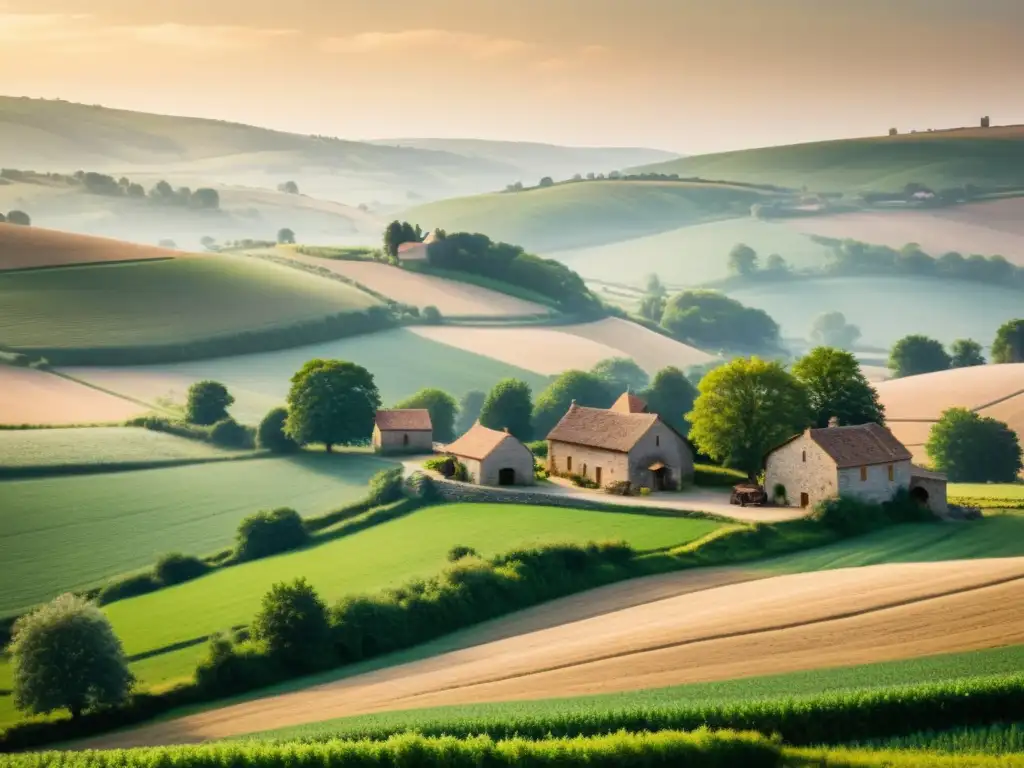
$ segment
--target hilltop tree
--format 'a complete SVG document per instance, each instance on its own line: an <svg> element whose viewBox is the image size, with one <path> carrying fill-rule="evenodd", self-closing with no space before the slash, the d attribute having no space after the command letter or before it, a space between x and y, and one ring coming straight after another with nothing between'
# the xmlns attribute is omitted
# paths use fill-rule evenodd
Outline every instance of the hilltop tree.
<svg viewBox="0 0 1024 768"><path fill-rule="evenodd" d="M813 345L831 347L847 350L851 349L861 335L858 327L847 323L844 314L837 311L820 314L813 323L810 335L810 339Z"/></svg>
<svg viewBox="0 0 1024 768"><path fill-rule="evenodd" d="M985 359L983 355L981 345L977 342L971 339L959 339L954 341L951 347L951 367L956 368L971 367L985 364Z"/></svg>
<svg viewBox="0 0 1024 768"><path fill-rule="evenodd" d="M31 226L31 217L23 211L19 210L11 210L7 215L6 219L7 223L24 226Z"/></svg>
<svg viewBox="0 0 1024 768"><path fill-rule="evenodd" d="M601 360L592 367L591 372L600 379L606 383L611 392L617 395L628 390L634 392L639 392L648 386L649 376L633 359L625 357L617 357Z"/></svg>
<svg viewBox="0 0 1024 768"><path fill-rule="evenodd" d="M288 181L278 185L277 187L278 191L288 194L299 194L299 188L296 182L292 181Z"/></svg>
<svg viewBox="0 0 1024 768"><path fill-rule="evenodd" d="M191 196L189 202L193 207L206 210L218 210L220 206L220 200L219 193L214 188L198 188Z"/></svg>
<svg viewBox="0 0 1024 768"><path fill-rule="evenodd" d="M1024 362L1024 319L1016 319L1007 322L998 329L997 334L992 346L992 362L999 364Z"/></svg>
<svg viewBox="0 0 1024 768"><path fill-rule="evenodd" d="M647 405L649 411L658 415L662 421L681 434L686 435L690 427L684 416L692 410L697 394L696 388L679 368L673 367L665 367L657 372L651 382L650 387L641 394Z"/></svg>
<svg viewBox="0 0 1024 768"><path fill-rule="evenodd" d="M952 408L945 411L938 422L932 428L925 447L932 464L938 471L946 473L950 481L979 483L986 482L1006 483L1015 481L1022 468L1022 451L1018 436L1004 423L988 417L984 417L965 408Z"/></svg>
<svg viewBox="0 0 1024 768"><path fill-rule="evenodd" d="M554 180L550 176L546 176L541 178L539 182L538 186L543 188L546 187L550 187L554 185Z"/></svg>
<svg viewBox="0 0 1024 768"><path fill-rule="evenodd" d="M538 395L533 410L533 423L535 434L542 440L565 414L574 400L580 406L598 408L607 408L614 402L615 394L606 380L595 374L577 370L568 370L559 375L549 386Z"/></svg>
<svg viewBox="0 0 1024 768"><path fill-rule="evenodd" d="M763 467L764 456L774 447L806 428L810 420L810 409L805 388L778 363L753 357L736 359L707 373L699 384L699 394L687 419L691 425L689 436L699 451L717 461L744 471L752 480Z"/></svg>
<svg viewBox="0 0 1024 768"><path fill-rule="evenodd" d="M291 379L291 388L287 398L288 416L285 426L285 433L299 444L323 443L328 453L336 445L351 445L365 443L371 437L376 411L380 408L381 399L372 374L364 368L351 362L316 358L306 363Z"/></svg>
<svg viewBox="0 0 1024 768"><path fill-rule="evenodd" d="M296 235L292 229L286 227L280 229L277 234L277 242L280 244L295 244L296 240Z"/></svg>
<svg viewBox="0 0 1024 768"><path fill-rule="evenodd" d="M393 406L399 409L425 409L429 411L433 430L434 439L441 442L449 442L455 438L455 422L458 406L456 400L448 393L436 388L425 388Z"/></svg>
<svg viewBox="0 0 1024 768"><path fill-rule="evenodd" d="M486 397L486 393L476 390L470 390L460 399L458 418L456 426L456 434L459 435L463 434L470 429L479 417Z"/></svg>
<svg viewBox="0 0 1024 768"><path fill-rule="evenodd" d="M922 335L909 335L899 340L891 349L888 366L896 378L916 375L950 369L951 359L940 342Z"/></svg>
<svg viewBox="0 0 1024 768"><path fill-rule="evenodd" d="M752 248L740 242L730 251L728 259L728 267L731 274L743 276L756 272L758 267L757 263L758 259L756 251Z"/></svg>
<svg viewBox="0 0 1024 768"><path fill-rule="evenodd" d="M422 240L422 231L418 225L414 226L408 222L403 222L396 220L388 224L384 231L383 242L385 253L392 259L397 258L398 248L403 244L409 242L418 242Z"/></svg>
<svg viewBox="0 0 1024 768"><path fill-rule="evenodd" d="M514 436L524 442L531 441L533 434L531 418L533 407L530 387L525 382L515 379L506 379L497 383L488 394L483 404L479 419L483 426L497 430L507 429Z"/></svg>
<svg viewBox="0 0 1024 768"><path fill-rule="evenodd" d="M202 425L212 425L228 417L227 409L234 403L234 398L223 384L209 380L204 380L193 384L188 391L185 415L186 421L193 424Z"/></svg>
<svg viewBox="0 0 1024 768"><path fill-rule="evenodd" d="M816 348L793 365L792 374L805 386L812 415L812 425L820 428L828 426L830 418L836 417L841 425L857 425L872 422L884 425L884 409L877 392L865 378L855 357L849 352L823 346Z"/></svg>
<svg viewBox="0 0 1024 768"><path fill-rule="evenodd" d="M20 617L14 626L10 652L13 663L13 701L19 710L32 714L45 714L66 708L76 720L88 709L119 704L126 700L134 682L121 645L106 616L94 605L75 595L65 594L33 612Z"/></svg>

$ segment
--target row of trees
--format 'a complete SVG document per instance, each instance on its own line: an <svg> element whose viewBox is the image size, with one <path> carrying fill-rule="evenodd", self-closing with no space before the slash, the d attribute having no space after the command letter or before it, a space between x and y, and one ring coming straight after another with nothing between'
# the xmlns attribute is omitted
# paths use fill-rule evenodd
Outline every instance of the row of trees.
<svg viewBox="0 0 1024 768"><path fill-rule="evenodd" d="M960 339L953 342L947 350L938 340L922 335L915 334L904 337L895 343L890 352L889 367L896 377L917 375L956 368L984 365L985 361L981 344L972 339ZM1003 324L998 330L991 349L992 362L997 364L1016 363L1024 362L1024 319L1015 319Z"/></svg>
<svg viewBox="0 0 1024 768"><path fill-rule="evenodd" d="M31 217L23 211L19 210L11 210L5 215L0 212L0 223L7 223L24 226L31 226Z"/></svg>

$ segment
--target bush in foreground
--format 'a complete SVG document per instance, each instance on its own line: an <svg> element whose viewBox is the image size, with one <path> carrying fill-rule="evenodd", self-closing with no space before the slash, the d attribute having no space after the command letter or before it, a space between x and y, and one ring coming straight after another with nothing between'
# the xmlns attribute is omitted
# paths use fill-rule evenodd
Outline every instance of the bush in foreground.
<svg viewBox="0 0 1024 768"><path fill-rule="evenodd" d="M285 425L288 414L287 408L279 407L268 412L259 425L257 431L257 447L276 453L290 453L298 450L299 446L285 431Z"/></svg>
<svg viewBox="0 0 1024 768"><path fill-rule="evenodd" d="M291 583L278 583L264 596L261 609L255 618L252 627L253 638L264 644L272 661L279 663L287 670L295 672L308 671L329 665L331 661L331 641L326 607L313 588L303 577Z"/></svg>
<svg viewBox="0 0 1024 768"><path fill-rule="evenodd" d="M308 536L301 518L295 510L287 508L281 508L271 511L261 511L244 519L238 529L236 540L236 558L241 561L253 560L299 548L307 542Z"/></svg>
<svg viewBox="0 0 1024 768"><path fill-rule="evenodd" d="M166 586L182 583L201 577L211 570L210 565L196 557L184 555L179 553L172 553L162 557L156 564L154 573L161 585Z"/></svg>
<svg viewBox="0 0 1024 768"><path fill-rule="evenodd" d="M243 426L231 418L225 418L215 423L210 430L209 436L212 443L220 447L243 450L253 449L255 445L255 432L249 427Z"/></svg>

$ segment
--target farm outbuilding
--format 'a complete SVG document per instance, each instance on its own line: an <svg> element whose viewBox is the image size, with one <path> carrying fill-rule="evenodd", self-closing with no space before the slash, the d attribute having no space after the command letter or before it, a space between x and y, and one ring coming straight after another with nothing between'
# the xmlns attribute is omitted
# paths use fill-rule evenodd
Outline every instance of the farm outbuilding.
<svg viewBox="0 0 1024 768"><path fill-rule="evenodd" d="M532 452L520 441L508 432L490 429L477 422L466 433L444 448L444 452L465 464L471 482L481 485L493 486L534 485L534 458Z"/></svg>
<svg viewBox="0 0 1024 768"><path fill-rule="evenodd" d="M433 447L432 425L429 412L425 409L393 409L391 410L377 410L371 444L378 453L394 453L431 452Z"/></svg>

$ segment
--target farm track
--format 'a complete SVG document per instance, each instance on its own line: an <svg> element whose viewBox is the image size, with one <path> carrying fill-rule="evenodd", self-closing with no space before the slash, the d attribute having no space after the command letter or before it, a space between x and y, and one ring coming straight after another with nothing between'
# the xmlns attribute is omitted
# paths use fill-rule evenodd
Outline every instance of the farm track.
<svg viewBox="0 0 1024 768"><path fill-rule="evenodd" d="M652 601L630 604L625 591L597 591L544 606L555 625L524 614L493 623L481 638L482 644L297 692L253 701L93 740L83 746L112 747L201 741L356 714L445 705L596 694L906 658L1024 642L1024 615L1016 607L1024 596L1024 558L889 565L763 578L733 568L677 575L644 588L663 593Z"/></svg>

